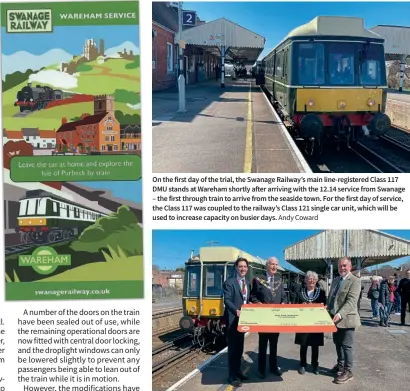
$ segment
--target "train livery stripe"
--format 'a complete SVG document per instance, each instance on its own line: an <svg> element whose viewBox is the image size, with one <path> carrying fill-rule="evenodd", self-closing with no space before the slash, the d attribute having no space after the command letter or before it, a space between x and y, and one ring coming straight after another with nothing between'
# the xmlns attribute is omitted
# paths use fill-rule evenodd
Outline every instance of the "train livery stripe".
<svg viewBox="0 0 410 391"><path fill-rule="evenodd" d="M253 125L252 112L252 100L251 98L252 94L251 87L251 83L249 83L248 104L248 114L246 132L245 154L244 161L244 173L251 173L252 169L252 147L253 149L252 142Z"/></svg>
<svg viewBox="0 0 410 391"><path fill-rule="evenodd" d="M381 86L359 86L355 85L351 86L341 86L335 85L329 86L303 85L289 85L281 82L277 80L271 78L265 75L265 78L270 80L273 82L281 85L288 88L309 89L362 89L387 89L387 85Z"/></svg>

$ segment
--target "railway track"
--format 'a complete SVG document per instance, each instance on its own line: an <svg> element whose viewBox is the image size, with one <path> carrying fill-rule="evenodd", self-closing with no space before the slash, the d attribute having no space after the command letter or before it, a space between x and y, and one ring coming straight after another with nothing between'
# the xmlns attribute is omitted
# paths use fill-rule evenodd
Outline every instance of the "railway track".
<svg viewBox="0 0 410 391"><path fill-rule="evenodd" d="M69 242L70 242L75 239L71 238L73 239L66 240L68 239L63 239L59 240L49 243L41 243L41 244L30 242L32 243L23 244L8 246L5 247L5 254L6 256L11 255L15 255L23 253L31 249L31 248L35 248L41 245L41 246L46 245L53 245L58 243Z"/></svg>
<svg viewBox="0 0 410 391"><path fill-rule="evenodd" d="M152 314L152 320L157 319L174 315L179 313L182 312L182 307L174 307L172 308L160 310Z"/></svg>
<svg viewBox="0 0 410 391"><path fill-rule="evenodd" d="M156 348L152 350L152 356L156 355L162 352L175 346L176 346L176 342L179 342L184 340L188 338L193 336L190 334L183 334L171 340Z"/></svg>
<svg viewBox="0 0 410 391"><path fill-rule="evenodd" d="M182 366L185 368L190 361L198 357L198 354L205 348L209 345L204 346L202 349L197 345L193 345L183 349L175 354L156 364L152 368L152 381L158 381L172 371L176 370Z"/></svg>

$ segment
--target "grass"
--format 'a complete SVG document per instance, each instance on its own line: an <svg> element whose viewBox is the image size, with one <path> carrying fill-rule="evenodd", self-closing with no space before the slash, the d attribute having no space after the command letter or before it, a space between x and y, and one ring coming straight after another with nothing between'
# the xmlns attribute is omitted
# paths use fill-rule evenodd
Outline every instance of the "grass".
<svg viewBox="0 0 410 391"><path fill-rule="evenodd" d="M93 113L93 104L89 102L72 104L34 112L26 117L16 118L12 116L20 110L14 106L18 90L27 85L27 80L10 89L6 91L2 94L3 104L3 127L9 130L19 130L24 127L31 127L50 130L59 128L61 124L61 118L65 117L69 118L78 117L83 113ZM99 65L111 69L113 73L128 75L140 78L140 68L126 69L125 66L132 63L133 61L121 59L113 59L101 64L97 64L97 61L81 64L92 68L88 71L78 77L78 86L70 91L95 95L104 94L113 94L117 90L122 90L129 91L131 95L140 93L140 82L138 81L106 75L99 76L102 70L98 68L91 67L94 65ZM120 110L125 114L140 114L140 110L133 110L128 107L126 103L135 104L135 99L129 102L115 102L115 110ZM55 70L58 64L54 64L45 68ZM97 76L87 77L91 74L97 74ZM45 82L40 84L47 85Z"/></svg>
<svg viewBox="0 0 410 391"><path fill-rule="evenodd" d="M42 282L92 281L120 281L143 280L143 255L137 256L126 257L120 248L117 253L114 251L111 255L107 254L107 258L112 258L104 262L97 262L84 265L78 267L48 278L42 279Z"/></svg>
<svg viewBox="0 0 410 391"><path fill-rule="evenodd" d="M12 280L11 279L7 273L5 273L6 281L7 282L20 282L20 280L15 270L13 270L14 277L14 281Z"/></svg>

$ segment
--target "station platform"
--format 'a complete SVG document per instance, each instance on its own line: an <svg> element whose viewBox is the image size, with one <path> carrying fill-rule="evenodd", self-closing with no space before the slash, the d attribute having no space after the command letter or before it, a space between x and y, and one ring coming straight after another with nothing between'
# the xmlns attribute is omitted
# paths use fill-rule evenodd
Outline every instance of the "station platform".
<svg viewBox="0 0 410 391"><path fill-rule="evenodd" d="M244 356L241 370L250 378L242 384L241 391L269 391L273 389L277 391L325 391L340 388L351 391L381 389L387 390L406 389L409 383L408 366L410 359L410 326L399 326L399 316L393 314L390 328L378 327L378 322L371 320L370 300L363 298L360 310L362 325L355 331L353 380L343 385L338 385L333 382L334 378L325 372L336 364L336 351L330 334L325 334L325 346L320 348L319 357L319 375L313 375L310 365L304 375L300 375L297 371L299 367L299 346L294 344L295 335L282 333L279 338L278 349L278 364L284 372L281 377L270 374L267 367L266 378L261 380L257 376L258 344L258 334L248 334L245 340ZM183 391L232 391L234 387L227 383L228 371L226 349L199 372L168 389L170 391L178 390ZM308 353L308 363L310 363L311 352L309 348ZM407 325L410 321L410 314L407 314Z"/></svg>
<svg viewBox="0 0 410 391"><path fill-rule="evenodd" d="M210 81L186 87L186 113L178 113L178 89L153 94L153 118L152 123L153 173L292 173L311 172L310 168L260 88L254 84L254 80L246 81L242 80L234 81L228 79L223 90L220 86L220 82Z"/></svg>

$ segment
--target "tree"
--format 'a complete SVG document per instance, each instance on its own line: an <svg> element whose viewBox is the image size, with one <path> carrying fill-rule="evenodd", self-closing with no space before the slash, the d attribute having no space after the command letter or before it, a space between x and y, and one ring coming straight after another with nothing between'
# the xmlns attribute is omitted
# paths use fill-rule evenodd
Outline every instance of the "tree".
<svg viewBox="0 0 410 391"><path fill-rule="evenodd" d="M9 141L4 145L3 150L3 164L4 168L10 169L10 162L13 157L18 156L33 156L33 145L23 140L18 141Z"/></svg>
<svg viewBox="0 0 410 391"><path fill-rule="evenodd" d="M18 141L9 141L4 145L3 150L3 167L10 170L10 163L12 158L16 156L33 156L33 145L23 140ZM63 187L61 182L41 182L44 184L59 190Z"/></svg>

